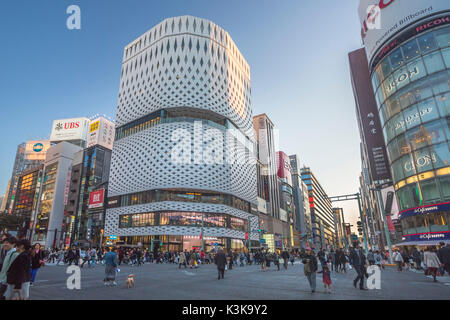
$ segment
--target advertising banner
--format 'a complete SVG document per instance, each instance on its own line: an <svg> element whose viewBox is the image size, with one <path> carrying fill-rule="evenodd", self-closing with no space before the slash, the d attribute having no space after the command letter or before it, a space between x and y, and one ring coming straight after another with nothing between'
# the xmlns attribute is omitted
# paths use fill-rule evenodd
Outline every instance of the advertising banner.
<svg viewBox="0 0 450 320"><path fill-rule="evenodd" d="M393 226L392 221L389 225L390 220L394 221L399 219L399 210L396 197L395 198L394 189L393 185L385 188L381 189L382 199L386 214L389 219L387 219L390 232L391 231L395 231L395 227Z"/></svg>
<svg viewBox="0 0 450 320"><path fill-rule="evenodd" d="M450 10L450 4L448 0L361 0L358 11L361 24L361 35L367 51L368 60L370 61L381 47L395 35L419 21L442 11Z"/></svg>
<svg viewBox="0 0 450 320"><path fill-rule="evenodd" d="M50 141L46 140L31 140L33 141L28 141L26 142L25 153L25 158L28 160L45 160L47 151L50 147L51 146Z"/></svg>
<svg viewBox="0 0 450 320"><path fill-rule="evenodd" d="M289 156L285 153L280 151L275 154L277 154L278 176L283 181L292 187L292 183L291 168Z"/></svg>
<svg viewBox="0 0 450 320"><path fill-rule="evenodd" d="M53 121L52 130L51 134L50 141L58 141L81 140L87 140L87 134L90 122L88 118L73 118L71 119L67 119L57 120Z"/></svg>
<svg viewBox="0 0 450 320"><path fill-rule="evenodd" d="M88 207L89 209L103 207L104 199L104 195L105 189L101 189L94 191L90 192L89 197L89 203Z"/></svg>
<svg viewBox="0 0 450 320"><path fill-rule="evenodd" d="M375 181L390 181L391 177L385 144L375 98L373 91L369 73L366 54L364 49L359 49L349 54L349 58L352 83L356 106L356 110L361 138L363 144L367 151L368 163L372 180L370 183L375 183Z"/></svg>
<svg viewBox="0 0 450 320"><path fill-rule="evenodd" d="M111 150L113 146L115 135L115 127L114 123L102 117L90 122L89 130L87 138L87 148L96 145L100 145Z"/></svg>

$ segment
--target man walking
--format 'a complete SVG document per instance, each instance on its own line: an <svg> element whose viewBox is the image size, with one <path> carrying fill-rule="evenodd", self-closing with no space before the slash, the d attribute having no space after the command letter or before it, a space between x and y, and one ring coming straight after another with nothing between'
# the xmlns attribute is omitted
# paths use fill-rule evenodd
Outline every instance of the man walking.
<svg viewBox="0 0 450 320"><path fill-rule="evenodd" d="M227 260L222 248L220 247L219 246L218 253L215 255L214 259L214 263L216 264L218 271L218 280L220 280L220 278L224 279L224 275L225 267Z"/></svg>
<svg viewBox="0 0 450 320"><path fill-rule="evenodd" d="M287 270L288 266L289 258L289 252L288 254L287 250L284 250L281 255L281 257L283 260L283 265L285 270Z"/></svg>
<svg viewBox="0 0 450 320"><path fill-rule="evenodd" d="M15 259L18 255L15 248L16 238L12 237L7 237L3 239L2 245L2 249L4 249L6 254L5 255L2 266L0 269L0 298L3 299L3 295L5 294L7 287L7 272L10 266Z"/></svg>
<svg viewBox="0 0 450 320"><path fill-rule="evenodd" d="M359 286L361 290L367 290L364 286L364 279L366 272L366 258L360 247L358 242L354 242L354 248L351 249L350 256L350 263L357 273L357 277L354 279L353 284L356 289L357 282L360 281L360 282Z"/></svg>
<svg viewBox="0 0 450 320"><path fill-rule="evenodd" d="M445 270L450 276L450 243L446 243L448 244L444 247L444 243L440 243L441 247L437 253L438 257L444 268L444 273L445 275Z"/></svg>
<svg viewBox="0 0 450 320"><path fill-rule="evenodd" d="M302 262L304 266L304 273L308 280L311 290L312 293L314 293L316 289L316 274L318 267L317 259L311 249L308 249L307 253L302 260Z"/></svg>

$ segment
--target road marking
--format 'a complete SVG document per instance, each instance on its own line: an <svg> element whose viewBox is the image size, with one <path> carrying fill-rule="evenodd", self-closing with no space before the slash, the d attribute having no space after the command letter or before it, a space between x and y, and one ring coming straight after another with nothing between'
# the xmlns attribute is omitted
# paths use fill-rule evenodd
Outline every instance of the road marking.
<svg viewBox="0 0 450 320"><path fill-rule="evenodd" d="M192 276L196 274L183 270L184 273L188 275L191 275Z"/></svg>

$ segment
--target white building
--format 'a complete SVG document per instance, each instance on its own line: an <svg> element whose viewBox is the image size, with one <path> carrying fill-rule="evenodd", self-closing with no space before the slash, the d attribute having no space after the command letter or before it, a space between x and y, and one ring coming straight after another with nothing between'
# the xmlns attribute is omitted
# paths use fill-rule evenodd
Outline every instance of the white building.
<svg viewBox="0 0 450 320"><path fill-rule="evenodd" d="M150 245L156 240L170 250L191 249L201 246L202 221L206 251L213 246L242 247L247 230L258 230L258 218L251 213L251 204L257 206L256 171L254 161L252 118L250 91L250 68L227 32L210 21L190 16L182 16L165 20L125 47L123 58L116 123L116 138L113 149L109 187L109 208L106 215L105 236L117 236L128 243ZM238 159L249 158L246 163L230 163L233 154ZM253 232L250 239L259 240L258 232Z"/></svg>
<svg viewBox="0 0 450 320"><path fill-rule="evenodd" d="M62 225L64 214L64 199L68 191L66 187L72 161L75 153L83 149L71 143L63 141L51 147L47 151L44 166L44 173L37 213L33 220L33 233L32 238L33 242L38 242L48 248L55 246L60 247Z"/></svg>

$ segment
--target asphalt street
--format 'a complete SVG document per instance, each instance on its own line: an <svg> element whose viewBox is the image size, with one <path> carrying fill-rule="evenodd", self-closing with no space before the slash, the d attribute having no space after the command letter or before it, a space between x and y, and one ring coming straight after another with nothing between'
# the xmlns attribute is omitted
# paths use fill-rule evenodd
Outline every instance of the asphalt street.
<svg viewBox="0 0 450 320"><path fill-rule="evenodd" d="M286 270L278 270L272 265L268 271L261 271L260 266L254 266L236 267L226 272L224 280L218 280L215 265L203 265L196 269L178 269L178 265L170 264L146 264L140 267L121 266L118 274L116 287L105 287L103 283L104 273L104 267L98 265L92 269L85 267L81 269L81 289L68 289L66 283L67 279L70 275L66 273L67 266L48 265L39 270L35 286L30 288L30 299L35 300L96 300L101 299L114 300L141 299L156 300L275 300L281 299L286 300L352 300L403 299L407 300L416 299L445 300L450 298L450 277L442 278L438 283L418 272L406 271L399 273L393 268L389 267L381 272L381 289L362 291L353 287L353 280L357 274L352 270L344 274L332 272L332 294L325 293L321 274L317 275L317 293L311 293L308 282L303 272L303 265L297 263ZM126 279L129 274L135 274L135 288L126 289Z"/></svg>

